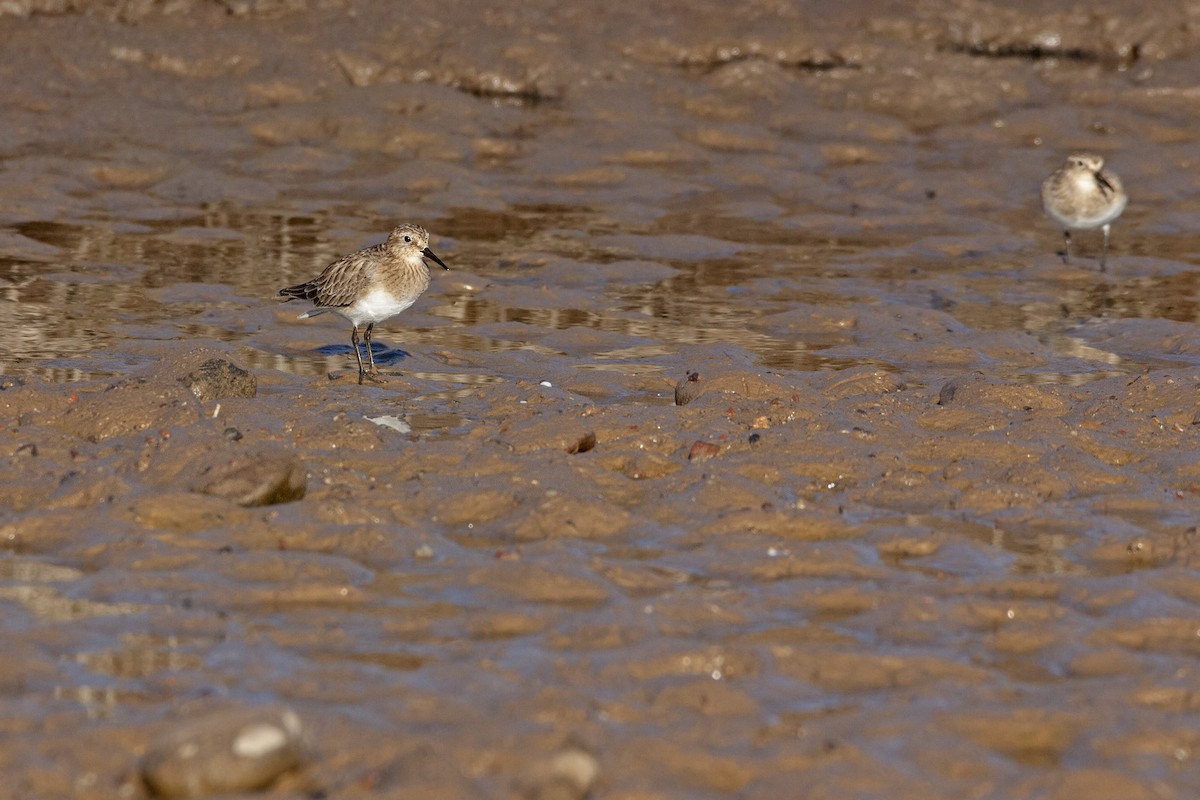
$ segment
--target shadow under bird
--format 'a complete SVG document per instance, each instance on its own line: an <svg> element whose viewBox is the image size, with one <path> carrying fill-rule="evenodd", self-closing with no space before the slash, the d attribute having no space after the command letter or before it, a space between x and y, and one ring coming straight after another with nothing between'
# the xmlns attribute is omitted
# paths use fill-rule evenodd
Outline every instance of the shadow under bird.
<svg viewBox="0 0 1200 800"><path fill-rule="evenodd" d="M1100 259L1100 270L1104 271L1109 242L1111 223L1119 217L1125 208L1128 198L1120 180L1115 173L1104 169L1104 158L1093 154L1073 154L1068 157L1065 164L1048 177L1042 184L1042 201L1045 212L1062 226L1064 231L1063 262L1068 263L1070 253L1070 229L1090 229L1101 227L1103 231L1103 247Z"/></svg>
<svg viewBox="0 0 1200 800"><path fill-rule="evenodd" d="M449 271L449 267L429 248L429 234L421 226L404 223L393 229L384 243L354 252L330 264L313 280L279 290L280 297L312 301L316 307L299 315L303 319L330 312L340 315L352 324L351 342L358 365L358 383L362 385L364 377L381 383L370 345L374 324L386 321L410 307L429 286L430 276L427 258ZM362 339L367 347L369 369L365 369L359 348L359 329L366 324Z"/></svg>

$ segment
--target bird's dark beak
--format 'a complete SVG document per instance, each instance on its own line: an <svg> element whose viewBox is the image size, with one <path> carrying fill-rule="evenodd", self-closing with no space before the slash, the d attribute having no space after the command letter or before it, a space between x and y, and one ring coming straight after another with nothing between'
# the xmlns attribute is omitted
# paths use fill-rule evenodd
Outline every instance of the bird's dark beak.
<svg viewBox="0 0 1200 800"><path fill-rule="evenodd" d="M427 247L422 251L422 255L431 259L448 271L450 268L429 248Z"/></svg>

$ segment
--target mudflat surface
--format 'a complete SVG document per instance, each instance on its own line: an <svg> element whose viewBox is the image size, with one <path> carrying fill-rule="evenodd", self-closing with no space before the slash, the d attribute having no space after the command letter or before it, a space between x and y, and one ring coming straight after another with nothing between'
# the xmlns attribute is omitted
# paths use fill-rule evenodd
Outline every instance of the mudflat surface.
<svg viewBox="0 0 1200 800"><path fill-rule="evenodd" d="M304 726L303 755L288 740L277 797L548 798L1193 798L1200 794L1200 340L1196 325L1200 260L1200 4L1071 2L613 3L0 0L0 769L6 798L143 797L147 752L194 720L286 706ZM330 316L302 321L273 295L407 220L426 226L447 265L415 307L375 331L386 384L357 386L347 324ZM1102 274L1098 233L1078 233L1071 263L1038 204L1039 182L1073 150L1101 152L1131 193Z"/></svg>

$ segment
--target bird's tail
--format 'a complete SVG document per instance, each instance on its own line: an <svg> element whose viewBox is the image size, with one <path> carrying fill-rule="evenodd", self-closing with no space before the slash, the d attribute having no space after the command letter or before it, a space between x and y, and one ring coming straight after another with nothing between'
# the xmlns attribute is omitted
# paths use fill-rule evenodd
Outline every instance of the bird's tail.
<svg viewBox="0 0 1200 800"><path fill-rule="evenodd" d="M287 299L284 301L295 299L311 299L314 295L315 288L312 281L306 283L280 289L277 295Z"/></svg>
<svg viewBox="0 0 1200 800"><path fill-rule="evenodd" d="M317 292L317 288L312 280L306 283L280 289L277 295L285 298L285 302L295 299L304 300L313 300ZM327 309L319 308L313 308L299 315L299 319L311 317L324 312Z"/></svg>

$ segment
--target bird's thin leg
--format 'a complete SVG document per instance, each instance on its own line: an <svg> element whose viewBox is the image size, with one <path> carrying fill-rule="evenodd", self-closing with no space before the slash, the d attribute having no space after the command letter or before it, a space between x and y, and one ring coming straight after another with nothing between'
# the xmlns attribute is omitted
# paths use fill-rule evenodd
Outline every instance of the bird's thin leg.
<svg viewBox="0 0 1200 800"><path fill-rule="evenodd" d="M373 351L371 345L371 339L374 323L369 323L366 328L364 334L364 341L368 353L369 369L369 373L373 375L377 374L377 370L373 358Z"/></svg>
<svg viewBox="0 0 1200 800"><path fill-rule="evenodd" d="M1064 243L1063 260L1065 266L1069 261L1071 239L1069 229L1064 229Z"/></svg>
<svg viewBox="0 0 1200 800"><path fill-rule="evenodd" d="M358 383L362 385L364 374L364 370L359 347L359 332L358 327L356 324L352 330L351 342L355 353L359 371L358 376Z"/></svg>
<svg viewBox="0 0 1200 800"><path fill-rule="evenodd" d="M1102 253L1100 259L1100 271L1104 272L1106 269L1106 258L1110 235L1111 224L1105 224L1102 229L1103 233L1103 242Z"/></svg>

